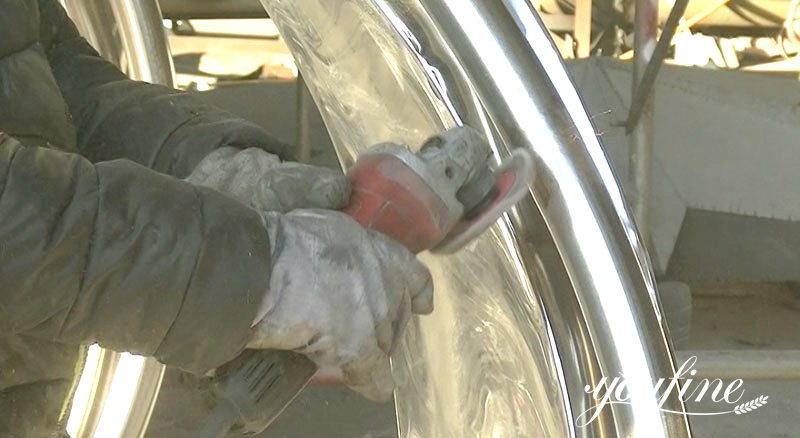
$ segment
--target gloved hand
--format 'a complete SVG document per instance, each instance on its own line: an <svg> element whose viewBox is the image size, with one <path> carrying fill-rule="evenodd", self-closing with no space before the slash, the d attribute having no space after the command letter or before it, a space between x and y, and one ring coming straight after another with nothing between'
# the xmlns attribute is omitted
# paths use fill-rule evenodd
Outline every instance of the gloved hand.
<svg viewBox="0 0 800 438"><path fill-rule="evenodd" d="M222 147L210 153L198 164L186 180L191 183L212 188L229 195L259 211L277 211L286 212L298 208L321 208L338 210L346 205L350 197L350 183L341 173L325 168L292 162L281 162L278 157L257 148L250 148L242 150L231 147Z"/></svg>
<svg viewBox="0 0 800 438"><path fill-rule="evenodd" d="M389 366L389 357L412 313L429 313L432 309L432 282L428 270L404 247L377 233L364 229L349 217L339 212L322 210L295 210L305 208L341 209L350 199L350 184L344 176L331 170L297 163L283 163L275 156L256 148L241 150L226 146L216 150L203 159L187 179L191 183L210 187L230 195L258 210L273 212L263 214L271 242L272 264L269 289L254 322L254 334L248 348L293 350L308 356L321 367L340 368L346 384L369 399L383 400L391 396L394 384Z"/></svg>
<svg viewBox="0 0 800 438"><path fill-rule="evenodd" d="M384 400L391 396L394 385L388 360L412 313L430 313L432 309L432 281L429 271L404 247L379 233L365 229L345 214L333 210L294 210L288 214L265 213L264 217L272 246L272 266L269 290L256 318L253 337L248 348L293 350L309 357L321 367L339 367L342 371L345 384L371 400Z"/></svg>

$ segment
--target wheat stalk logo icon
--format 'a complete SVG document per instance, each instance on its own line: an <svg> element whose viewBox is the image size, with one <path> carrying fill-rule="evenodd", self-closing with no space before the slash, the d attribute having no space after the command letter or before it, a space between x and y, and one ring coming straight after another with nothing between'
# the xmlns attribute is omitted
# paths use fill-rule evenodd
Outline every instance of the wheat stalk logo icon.
<svg viewBox="0 0 800 438"><path fill-rule="evenodd" d="M769 396L762 395L758 397L745 403L740 404L735 406L733 412L737 415L744 414L755 410L767 404Z"/></svg>

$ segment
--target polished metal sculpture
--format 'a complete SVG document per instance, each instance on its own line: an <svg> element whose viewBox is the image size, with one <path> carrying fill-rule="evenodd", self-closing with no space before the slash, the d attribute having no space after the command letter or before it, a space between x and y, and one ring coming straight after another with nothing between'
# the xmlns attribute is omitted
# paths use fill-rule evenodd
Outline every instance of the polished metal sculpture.
<svg viewBox="0 0 800 438"><path fill-rule="evenodd" d="M161 14L157 0L114 0L110 1L92 0L62 0L66 9L84 37L98 50L101 55L115 64L133 79L170 86L174 86L174 69L162 23Z"/></svg>
<svg viewBox="0 0 800 438"><path fill-rule="evenodd" d="M436 310L433 315L416 319L393 363L399 384L396 399L401 437L522 436L617 436L678 437L690 435L686 418L662 411L683 412L682 403L673 395L662 406L652 384L660 378L672 376L674 364L660 315L650 263L588 115L546 31L529 2L522 0L262 0L293 52L327 124L344 168L361 149L383 140L418 146L427 136L462 122L482 130L492 143L499 158L518 146L530 149L536 155L537 176L529 197L481 239L454 257L423 256L435 276ZM578 427L576 419L600 406L584 389L604 377L626 377L631 403L606 406L595 421Z"/></svg>
<svg viewBox="0 0 800 438"><path fill-rule="evenodd" d="M416 319L393 361L398 385L396 399L401 437L522 436L568 437L690 436L685 416L665 414L661 409L682 412L682 403L672 396L661 407L652 382L673 375L673 361L660 316L650 264L599 141L579 97L545 29L527 0L263 0L292 50L323 115L344 168L350 165L358 152L370 144L387 140L415 146L444 128L465 123L484 131L499 158L518 146L530 149L536 157L537 177L530 196L483 237L457 255L445 258L423 255L436 277L436 312ZM606 406L595 421L578 427L575 420L600 405L584 389L604 377L625 376L632 403ZM136 32L145 33L154 30L151 20Z"/></svg>

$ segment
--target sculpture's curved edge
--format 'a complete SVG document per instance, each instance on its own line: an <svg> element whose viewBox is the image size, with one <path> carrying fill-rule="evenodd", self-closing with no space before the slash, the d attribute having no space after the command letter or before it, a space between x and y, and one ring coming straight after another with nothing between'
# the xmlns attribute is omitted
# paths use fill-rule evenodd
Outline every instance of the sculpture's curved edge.
<svg viewBox="0 0 800 438"><path fill-rule="evenodd" d="M493 243L506 249L505 263L520 263L504 273L509 278L520 269L518 281L536 286L536 295L522 284L495 293L475 287L455 293L446 268L481 265L480 254L468 254L471 260L433 261L446 286L437 288L437 316L420 319L411 331L400 360L417 387L415 391L397 393L401 431L408 436L457 436L462 427L485 432L488 421L531 421L545 434L587 436L689 436L686 417L663 414L651 386L656 379L673 375L674 365L660 317L649 261L585 109L543 25L527 2L520 0L455 2L446 0L346 1L335 2L263 0L288 41L317 100L345 167L359 149L375 141L395 140L414 145L423 137L454 123L467 123L484 130L502 155L510 147L529 147L537 156L538 176L529 201L523 203L495 231ZM562 398L539 393L532 405L570 424L560 426L547 423L547 419L508 415L471 424L447 405L469 407L458 396L470 398L466 383L443 386L441 380L476 377L460 373L474 364L448 360L474 348L457 331L435 321L445 319L458 326L472 311L459 305L471 299L476 305L496 305L485 297L501 295L515 307L495 307L493 316L518 326L510 332L525 340L527 349L514 349L514 354L542 353L538 359L527 355L525 366L539 367L532 380L540 387L563 391ZM579 429L573 419L598 405L582 388L605 376L613 378L625 374L633 404L607 407L596 422ZM489 371L503 368L496 351L489 352ZM680 412L684 407L674 396L662 407ZM432 340L432 330L439 330L450 343ZM331 29L348 28L346 39ZM441 422L444 427L428 424L421 430L415 424ZM358 72L345 64L356 62L362 67ZM425 407L402 406L409 400ZM381 70L372 64L383 62L389 66ZM485 352L489 338L479 338ZM489 395L497 382L487 381ZM491 412L508 414L508 406ZM490 405L472 414L487 414ZM534 397L519 404L528 408ZM532 327L520 326L528 317ZM568 412L558 415L559 405ZM523 386L531 380L516 381Z"/></svg>

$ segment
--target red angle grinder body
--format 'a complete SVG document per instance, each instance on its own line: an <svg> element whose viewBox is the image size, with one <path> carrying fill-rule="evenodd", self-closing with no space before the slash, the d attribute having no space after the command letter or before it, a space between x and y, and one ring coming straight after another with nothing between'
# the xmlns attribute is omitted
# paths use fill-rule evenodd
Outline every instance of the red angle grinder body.
<svg viewBox="0 0 800 438"><path fill-rule="evenodd" d="M387 235L413 252L418 253L429 248L443 239L449 230L446 229L449 211L442 201L420 176L413 172L402 160L391 154L374 154L359 160L347 175L352 184L353 190L349 204L343 211L366 228L373 229Z"/></svg>
<svg viewBox="0 0 800 438"><path fill-rule="evenodd" d="M347 174L353 188L350 203L343 211L352 217L364 227L378 231L401 243L415 254L428 249L436 253L453 253L479 235L528 192L528 186L533 176L533 161L528 151L516 150L496 169L490 168L491 148L484 138L472 128L464 126L454 128L427 140L417 153L411 153L407 148L390 143L376 145L360 156Z"/></svg>
<svg viewBox="0 0 800 438"><path fill-rule="evenodd" d="M353 188L350 203L343 211L365 227L385 234L416 253L428 250L439 253L452 253L482 233L506 211L527 194L533 177L533 160L527 151L516 150L497 168L491 169L491 148L484 138L471 128L464 126L455 128L428 139L416 154L397 144L387 143L376 145L360 156L347 174ZM287 351L249 350L221 369L214 386L218 399L217 406L201 430L200 437L224 437L231 427L241 427L245 432L257 433L263 431L301 391L317 371L316 365L303 355Z"/></svg>

